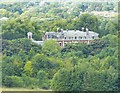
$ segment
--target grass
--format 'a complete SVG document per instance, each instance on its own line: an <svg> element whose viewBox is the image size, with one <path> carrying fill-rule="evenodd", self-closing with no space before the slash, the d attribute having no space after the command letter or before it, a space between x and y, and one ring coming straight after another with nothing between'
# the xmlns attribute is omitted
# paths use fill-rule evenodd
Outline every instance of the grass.
<svg viewBox="0 0 120 93"><path fill-rule="evenodd" d="M51 91L53 90L49 90L39 89L33 89L21 88L10 88L2 87L4 88L0 88L0 91Z"/></svg>

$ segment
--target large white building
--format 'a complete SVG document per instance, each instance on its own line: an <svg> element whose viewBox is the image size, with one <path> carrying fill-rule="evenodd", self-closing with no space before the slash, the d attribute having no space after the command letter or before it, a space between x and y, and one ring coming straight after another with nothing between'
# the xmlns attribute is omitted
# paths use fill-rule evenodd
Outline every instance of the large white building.
<svg viewBox="0 0 120 93"><path fill-rule="evenodd" d="M29 40L31 38L33 42L43 45L44 41L47 40L53 39L57 41L60 45L60 46L64 47L66 43L79 43L80 42L89 44L90 43L95 39L98 39L99 34L92 31L89 31L86 27L86 31L84 31L83 32L84 28L82 28L82 31L81 31L77 30L62 30L59 32L46 32L43 37L43 41L36 41L32 39L32 33L30 32L29 31L28 36Z"/></svg>
<svg viewBox="0 0 120 93"><path fill-rule="evenodd" d="M43 41L44 40L45 41L46 40L53 39L57 40L57 42L61 45L59 46L65 47L63 46L67 43L77 43L81 42L89 44L91 42L95 39L98 39L98 36L99 34L92 31L89 31L87 28L85 32L82 30L83 31L75 30L61 30L61 32L46 32L44 35Z"/></svg>

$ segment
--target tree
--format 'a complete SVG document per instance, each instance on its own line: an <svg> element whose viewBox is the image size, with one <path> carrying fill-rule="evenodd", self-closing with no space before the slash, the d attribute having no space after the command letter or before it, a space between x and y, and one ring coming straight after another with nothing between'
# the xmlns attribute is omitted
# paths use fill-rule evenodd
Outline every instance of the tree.
<svg viewBox="0 0 120 93"><path fill-rule="evenodd" d="M4 85L8 87L23 87L23 81L21 77L15 76L6 76L4 80Z"/></svg>
<svg viewBox="0 0 120 93"><path fill-rule="evenodd" d="M41 70L37 73L37 78L39 82L38 81L39 87L43 88L47 88L48 90L48 75L45 71Z"/></svg>
<svg viewBox="0 0 120 93"><path fill-rule="evenodd" d="M24 73L22 76L23 83L24 82L22 86L26 88L33 88L31 89L35 88L39 88L38 85L38 79L36 78L32 78L28 76L27 77Z"/></svg>
<svg viewBox="0 0 120 93"><path fill-rule="evenodd" d="M24 73L28 76L32 76L33 73L32 62L28 61L28 63L27 61L24 67Z"/></svg>
<svg viewBox="0 0 120 93"><path fill-rule="evenodd" d="M71 90L71 86L70 82L71 78L69 70L65 69L62 69L58 71L54 76L51 83L51 87L53 90L60 91L70 91Z"/></svg>
<svg viewBox="0 0 120 93"><path fill-rule="evenodd" d="M101 37L106 35L110 33L108 32L110 31L106 30L105 26L106 28L106 24L109 22L107 20L101 19L101 21L99 27L99 36Z"/></svg>
<svg viewBox="0 0 120 93"><path fill-rule="evenodd" d="M106 24L105 29L106 30L110 31L109 32L109 34L117 35L118 33L118 25L117 21L113 20L115 21L110 21Z"/></svg>
<svg viewBox="0 0 120 93"><path fill-rule="evenodd" d="M22 18L17 18L9 20L2 25L2 29L3 31L2 35L3 39L12 40L13 39L24 38L28 37L26 35L28 31L32 32L34 35L35 36L34 39L38 40L42 40L42 31L39 30L40 25L39 27L37 23L38 22L33 21L29 21L29 19L27 18L23 20Z"/></svg>
<svg viewBox="0 0 120 93"><path fill-rule="evenodd" d="M76 29L79 29L79 31L82 27L87 28L92 31L93 31L97 32L98 30L98 20L96 16L95 15L87 14L82 14L79 19L79 20L76 24Z"/></svg>
<svg viewBox="0 0 120 93"><path fill-rule="evenodd" d="M54 55L54 56L59 53L60 53L61 48L59 44L54 40L46 40L44 43L43 47L43 51L45 54L45 55L49 56Z"/></svg>
<svg viewBox="0 0 120 93"><path fill-rule="evenodd" d="M37 54L32 58L33 66L32 64L33 69L33 73L34 75L32 76L36 77L39 70L43 70L49 72L49 70L53 68L54 66L54 64L49 61L47 57L48 56L46 56L43 54Z"/></svg>

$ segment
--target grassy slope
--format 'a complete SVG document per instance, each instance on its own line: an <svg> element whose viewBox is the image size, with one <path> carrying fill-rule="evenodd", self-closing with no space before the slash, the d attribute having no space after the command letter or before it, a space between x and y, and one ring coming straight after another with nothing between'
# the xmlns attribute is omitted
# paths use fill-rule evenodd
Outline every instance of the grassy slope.
<svg viewBox="0 0 120 93"><path fill-rule="evenodd" d="M53 91L51 90L38 89L32 89L20 88L8 88L2 87L4 88L0 88L0 92L1 90L4 91Z"/></svg>

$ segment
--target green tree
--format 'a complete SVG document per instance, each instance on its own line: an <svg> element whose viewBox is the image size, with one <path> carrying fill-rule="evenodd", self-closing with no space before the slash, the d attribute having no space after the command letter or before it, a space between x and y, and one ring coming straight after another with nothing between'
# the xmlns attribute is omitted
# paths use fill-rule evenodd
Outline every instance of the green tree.
<svg viewBox="0 0 120 93"><path fill-rule="evenodd" d="M32 64L33 69L33 73L34 75L32 76L36 77L39 70L44 70L48 72L50 72L48 71L54 67L54 64L50 62L48 58L46 58L48 57L43 54L37 54L32 58L33 66Z"/></svg>
<svg viewBox="0 0 120 93"><path fill-rule="evenodd" d="M32 62L28 61L28 63L27 61L24 67L24 73L28 76L32 76L33 73Z"/></svg>
<svg viewBox="0 0 120 93"><path fill-rule="evenodd" d="M41 70L37 73L37 78L39 82L38 81L39 87L48 89L48 84L49 86L48 81L48 75L45 71Z"/></svg>
<svg viewBox="0 0 120 93"><path fill-rule="evenodd" d="M62 69L58 71L54 76L51 83L51 87L53 90L60 91L70 91L71 89L71 83L70 82L71 78L69 70L65 69Z"/></svg>
<svg viewBox="0 0 120 93"><path fill-rule="evenodd" d="M99 22L97 17L95 15L87 14L82 14L79 19L79 20L76 24L76 29L79 29L79 31L82 27L87 28L90 30L97 32L98 30L98 22Z"/></svg>
<svg viewBox="0 0 120 93"><path fill-rule="evenodd" d="M21 77L15 76L6 76L4 80L4 85L8 87L23 87L23 82Z"/></svg>
<svg viewBox="0 0 120 93"><path fill-rule="evenodd" d="M58 45L57 41L53 40L46 40L44 43L43 48L43 52L47 55L49 56L58 54L59 53L60 53L61 48L59 44Z"/></svg>
<svg viewBox="0 0 120 93"><path fill-rule="evenodd" d="M118 25L117 21L110 21L106 24L105 29L106 30L108 30L110 34L117 35L118 31Z"/></svg>

